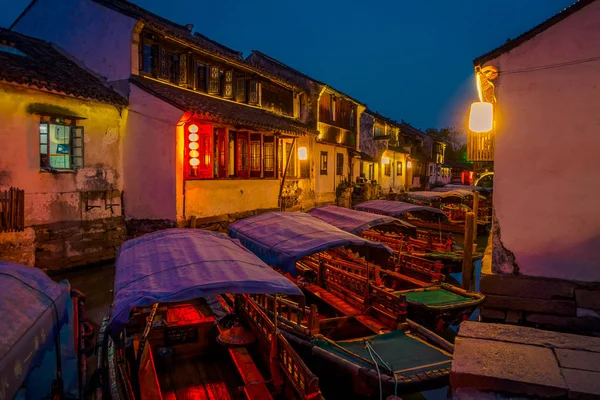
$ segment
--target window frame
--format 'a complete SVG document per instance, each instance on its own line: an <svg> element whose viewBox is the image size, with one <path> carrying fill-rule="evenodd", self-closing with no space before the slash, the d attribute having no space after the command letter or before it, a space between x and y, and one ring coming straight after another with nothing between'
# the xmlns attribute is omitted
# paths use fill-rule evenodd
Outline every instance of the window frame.
<svg viewBox="0 0 600 400"><path fill-rule="evenodd" d="M403 174L403 162L401 161L397 161L396 164L396 176L402 176Z"/></svg>
<svg viewBox="0 0 600 400"><path fill-rule="evenodd" d="M327 175L328 173L328 152L326 151L321 151L320 156L320 175Z"/></svg>
<svg viewBox="0 0 600 400"><path fill-rule="evenodd" d="M391 163L384 164L384 175L389 177L390 175L391 177L391 167L392 163L390 162Z"/></svg>
<svg viewBox="0 0 600 400"><path fill-rule="evenodd" d="M84 167L84 126L77 125L77 121L72 119L59 117L53 118L41 117L38 127L38 145L40 168L41 171L54 172L75 172ZM51 125L58 126L69 127L68 143L69 149L68 157L69 161L69 168L56 168L51 165L51 159L52 155L50 147L51 143L51 139L50 135L51 129ZM75 154L76 148L81 150L80 155ZM80 145L76 146L74 142L79 139ZM46 126L45 133L42 133L42 126ZM42 153L42 146L45 146L46 153ZM42 143L42 136L45 136L45 143Z"/></svg>

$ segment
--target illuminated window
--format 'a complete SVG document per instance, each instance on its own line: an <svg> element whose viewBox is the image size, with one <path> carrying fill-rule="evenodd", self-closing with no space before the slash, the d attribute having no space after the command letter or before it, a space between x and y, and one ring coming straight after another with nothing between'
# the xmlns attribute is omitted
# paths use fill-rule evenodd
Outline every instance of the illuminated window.
<svg viewBox="0 0 600 400"><path fill-rule="evenodd" d="M377 124L375 124L373 129L373 133L375 137L385 136L384 135L384 126Z"/></svg>
<svg viewBox="0 0 600 400"><path fill-rule="evenodd" d="M223 97L228 98L233 98L233 71L229 70L231 71L225 71L224 76L223 93Z"/></svg>
<svg viewBox="0 0 600 400"><path fill-rule="evenodd" d="M344 155L341 153L337 153L336 156L336 175L340 176L343 175L343 169L344 159Z"/></svg>
<svg viewBox="0 0 600 400"><path fill-rule="evenodd" d="M246 102L246 83L245 76L243 75L237 75L236 78L236 89L235 87L236 96L235 94L236 101L241 102Z"/></svg>
<svg viewBox="0 0 600 400"><path fill-rule="evenodd" d="M331 96L330 99L330 105L331 121L335 122L336 120L336 98L333 96Z"/></svg>
<svg viewBox="0 0 600 400"><path fill-rule="evenodd" d="M74 170L83 167L83 127L74 126L53 121L51 122L41 122L39 126L40 150L40 168L44 170Z"/></svg>
<svg viewBox="0 0 600 400"><path fill-rule="evenodd" d="M349 121L349 125L352 129L355 125L355 119L354 106L351 106L350 113Z"/></svg>
<svg viewBox="0 0 600 400"><path fill-rule="evenodd" d="M384 172L385 176L391 176L391 163L386 163L388 164L384 164Z"/></svg>
<svg viewBox="0 0 600 400"><path fill-rule="evenodd" d="M208 87L208 93L213 94L219 94L220 90L220 77L221 77L219 68L216 66L210 66L209 68Z"/></svg>
<svg viewBox="0 0 600 400"><path fill-rule="evenodd" d="M261 149L260 134L251 134L250 157L250 168L252 177L260 177L261 167Z"/></svg>
<svg viewBox="0 0 600 400"><path fill-rule="evenodd" d="M328 152L322 151L320 157L320 174L323 175L327 175L328 165Z"/></svg>
<svg viewBox="0 0 600 400"><path fill-rule="evenodd" d="M402 176L403 163L400 161L398 161L397 164L397 168L396 172L397 176Z"/></svg>

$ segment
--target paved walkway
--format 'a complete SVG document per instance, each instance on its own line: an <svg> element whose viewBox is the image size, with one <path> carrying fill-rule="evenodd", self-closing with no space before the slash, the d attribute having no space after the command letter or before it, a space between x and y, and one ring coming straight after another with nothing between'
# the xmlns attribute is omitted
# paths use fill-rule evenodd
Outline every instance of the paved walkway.
<svg viewBox="0 0 600 400"><path fill-rule="evenodd" d="M455 344L454 357L450 381L453 388L469 388L484 391L512 393L525 396L554 397L577 399L600 398L600 338L559 333L517 326L501 324L481 323L467 321L461 324Z"/></svg>

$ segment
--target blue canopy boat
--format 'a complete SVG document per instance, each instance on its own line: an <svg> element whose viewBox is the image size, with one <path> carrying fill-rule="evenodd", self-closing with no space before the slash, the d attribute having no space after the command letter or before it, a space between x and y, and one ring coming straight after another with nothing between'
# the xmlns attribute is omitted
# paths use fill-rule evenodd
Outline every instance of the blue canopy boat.
<svg viewBox="0 0 600 400"><path fill-rule="evenodd" d="M83 333L80 328L80 307L79 296L72 291L67 281L56 283L39 269L0 261L0 319L2 323L0 330L0 399L39 399L57 396L67 399L76 399L83 398L84 387L85 375L80 358L80 339Z"/></svg>
<svg viewBox="0 0 600 400"><path fill-rule="evenodd" d="M252 294L289 296L303 303L303 294L297 286L270 268L238 242L223 234L193 229L168 229L139 237L126 242L121 247L117 257L113 308L110 318L106 317L99 352L101 375L108 385L97 391L96 398L102 398L106 391L114 396L124 394L130 399L195 398L237 399L241 389L248 399L269 399L283 397L295 399L320 399L318 380L308 369L287 341L277 330L276 326L248 295ZM230 295L234 299L233 310L220 295ZM264 364L268 366L262 369L257 366Z"/></svg>
<svg viewBox="0 0 600 400"><path fill-rule="evenodd" d="M328 254L327 263L361 276L368 277L376 283L392 290L395 294L405 296L408 304L407 310L409 318L439 332L443 331L446 327L467 318L484 299L483 295L467 291L451 285L442 283L443 277L441 263L417 257L410 254L412 246L420 241L405 236L402 224L393 223L399 220L393 218L335 206L325 206L309 210L308 213L339 228L352 233L360 234L364 238L382 242L391 247L395 252L393 263L388 263L388 268L367 268L366 261L350 253L342 251Z"/></svg>
<svg viewBox="0 0 600 400"><path fill-rule="evenodd" d="M352 385L336 386L336 396L340 398L357 393L365 395L411 393L447 385L453 346L421 325L406 319L406 302L404 298L372 283L370 279L328 262L328 252L352 250L362 255L371 263L378 258L388 258L393 253L388 246L367 240L344 231L308 214L273 212L247 218L230 225L230 235L239 240L272 267L290 275L300 275L297 281L306 294L310 307L306 309L290 300L263 298L257 300L264 310L277 310L280 326L286 330L286 336L312 368L324 381L325 377L337 382L351 381Z"/></svg>

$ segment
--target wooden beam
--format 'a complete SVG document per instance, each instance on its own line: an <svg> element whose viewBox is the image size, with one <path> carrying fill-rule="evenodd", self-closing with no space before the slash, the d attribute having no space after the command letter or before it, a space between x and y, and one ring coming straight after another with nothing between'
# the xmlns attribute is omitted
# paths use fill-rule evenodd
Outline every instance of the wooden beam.
<svg viewBox="0 0 600 400"><path fill-rule="evenodd" d="M462 287L466 290L471 290L472 281L473 273L473 266L472 257L474 237L474 219L475 221L474 215L471 211L466 214L465 229L465 233L463 257L462 276Z"/></svg>

